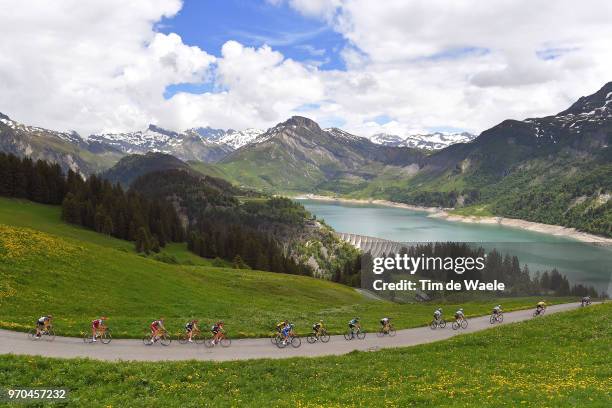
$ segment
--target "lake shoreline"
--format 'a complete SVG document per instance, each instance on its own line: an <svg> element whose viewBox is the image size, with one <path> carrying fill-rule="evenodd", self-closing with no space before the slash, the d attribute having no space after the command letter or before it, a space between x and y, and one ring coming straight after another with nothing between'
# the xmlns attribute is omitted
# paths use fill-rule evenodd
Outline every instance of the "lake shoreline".
<svg viewBox="0 0 612 408"><path fill-rule="evenodd" d="M428 217L437 218L453 222L459 222L477 224L497 225L514 228L551 235L570 238L582 242L600 244L612 244L612 238L605 237L580 231L573 228L556 225L546 224L511 218L493 216L491 217L467 216L457 215L448 213L451 209L443 208L418 206L384 200L374 199L369 200L334 197L311 194L306 194L292 197L298 199L344 203L353 204L370 204L379 205L387 207L398 208L429 213Z"/></svg>

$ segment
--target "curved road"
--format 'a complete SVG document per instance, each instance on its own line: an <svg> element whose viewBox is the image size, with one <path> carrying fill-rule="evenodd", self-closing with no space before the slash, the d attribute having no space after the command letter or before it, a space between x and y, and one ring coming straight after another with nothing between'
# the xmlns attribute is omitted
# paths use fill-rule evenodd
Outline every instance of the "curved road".
<svg viewBox="0 0 612 408"><path fill-rule="evenodd" d="M330 342L323 344L319 342L309 345L303 337L301 347L296 349L291 347L280 349L270 343L270 339L247 339L233 340L230 347L224 348L218 346L209 349L202 345L191 344L183 345L173 341L171 345L166 347L156 344L146 347L141 340L114 339L110 344L85 344L80 338L58 337L52 343L44 340L33 341L27 338L25 333L0 330L0 354L36 355L49 357L72 358L80 357L111 361L127 360L136 361L193 360L225 361L264 358L283 358L303 356L309 357L345 354L355 350L372 351L382 348L402 347L439 341L464 333L469 333L491 328L488 315L469 319L469 327L464 330L452 330L450 323L445 329L432 330L428 327L399 330L396 336L379 338L375 333L368 333L364 340L347 341L341 336L332 336ZM519 322L532 318L533 309L504 313L504 324ZM550 305L545 314L549 314L580 308L579 303Z"/></svg>

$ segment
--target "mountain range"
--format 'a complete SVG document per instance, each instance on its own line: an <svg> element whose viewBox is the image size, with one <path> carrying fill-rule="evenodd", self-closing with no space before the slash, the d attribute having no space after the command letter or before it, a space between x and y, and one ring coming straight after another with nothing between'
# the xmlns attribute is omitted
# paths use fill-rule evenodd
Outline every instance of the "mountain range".
<svg viewBox="0 0 612 408"><path fill-rule="evenodd" d="M176 133L151 125L146 131L119 134L93 135L85 140L73 132L57 132L23 125L0 115L0 150L58 162L63 166L87 174L107 169L126 155L153 151L170 154L190 163L193 168L210 175L220 176L238 185L274 193L300 193L307 192L361 198L382 198L394 201L427 206L465 208L465 214L499 215L573 227L598 234L612 235L612 119L612 81L592 95L582 97L567 109L555 115L521 120L506 120L473 138L469 134L428 136L447 142L460 142L438 150L427 150L407 138L379 135L372 140L334 128L323 129L311 119L295 116L263 132L252 129L241 132L208 128L196 128Z"/></svg>

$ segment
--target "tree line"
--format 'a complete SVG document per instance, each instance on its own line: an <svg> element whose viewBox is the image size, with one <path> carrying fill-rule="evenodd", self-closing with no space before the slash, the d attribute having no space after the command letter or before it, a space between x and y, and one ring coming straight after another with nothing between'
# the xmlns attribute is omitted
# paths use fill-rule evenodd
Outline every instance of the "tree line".
<svg viewBox="0 0 612 408"><path fill-rule="evenodd" d="M59 164L51 164L41 160L34 161L28 157L20 158L14 155L0 152L0 196L20 198L40 203L57 205L61 203L66 192L66 182L61 168Z"/></svg>
<svg viewBox="0 0 612 408"><path fill-rule="evenodd" d="M295 261L271 235L243 224L220 222L211 217L201 219L190 231L187 242L189 250L202 257L211 258L217 257L232 261L236 267L245 266L254 269L283 273L312 276L312 269L304 264Z"/></svg>
<svg viewBox="0 0 612 408"><path fill-rule="evenodd" d="M52 164L41 160L35 161L27 157L21 158L11 154L0 153L0 196L22 198L35 202L62 206L62 219L69 223L80 225L104 234L135 242L137 251L142 252L158 251L168 242L180 242L185 240L185 233L179 217L173 206L165 200L150 200L135 192L125 192L119 184L114 185L94 175L85 180L78 174L71 170L65 176L59 164Z"/></svg>

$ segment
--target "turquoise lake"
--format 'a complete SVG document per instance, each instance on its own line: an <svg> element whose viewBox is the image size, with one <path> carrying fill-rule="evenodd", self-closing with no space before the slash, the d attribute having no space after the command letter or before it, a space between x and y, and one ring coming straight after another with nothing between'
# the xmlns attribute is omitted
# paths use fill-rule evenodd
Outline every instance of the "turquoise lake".
<svg viewBox="0 0 612 408"><path fill-rule="evenodd" d="M571 283L581 283L595 286L600 291L612 292L612 247L608 245L594 245L567 238L496 225L483 225L455 222L428 217L428 213L377 205L345 203L310 200L299 200L309 211L333 227L336 231L376 237L399 242L465 242L476 243L487 249L495 248L501 252L518 256L521 264L527 264L532 272L548 270L555 268L567 276Z"/></svg>

